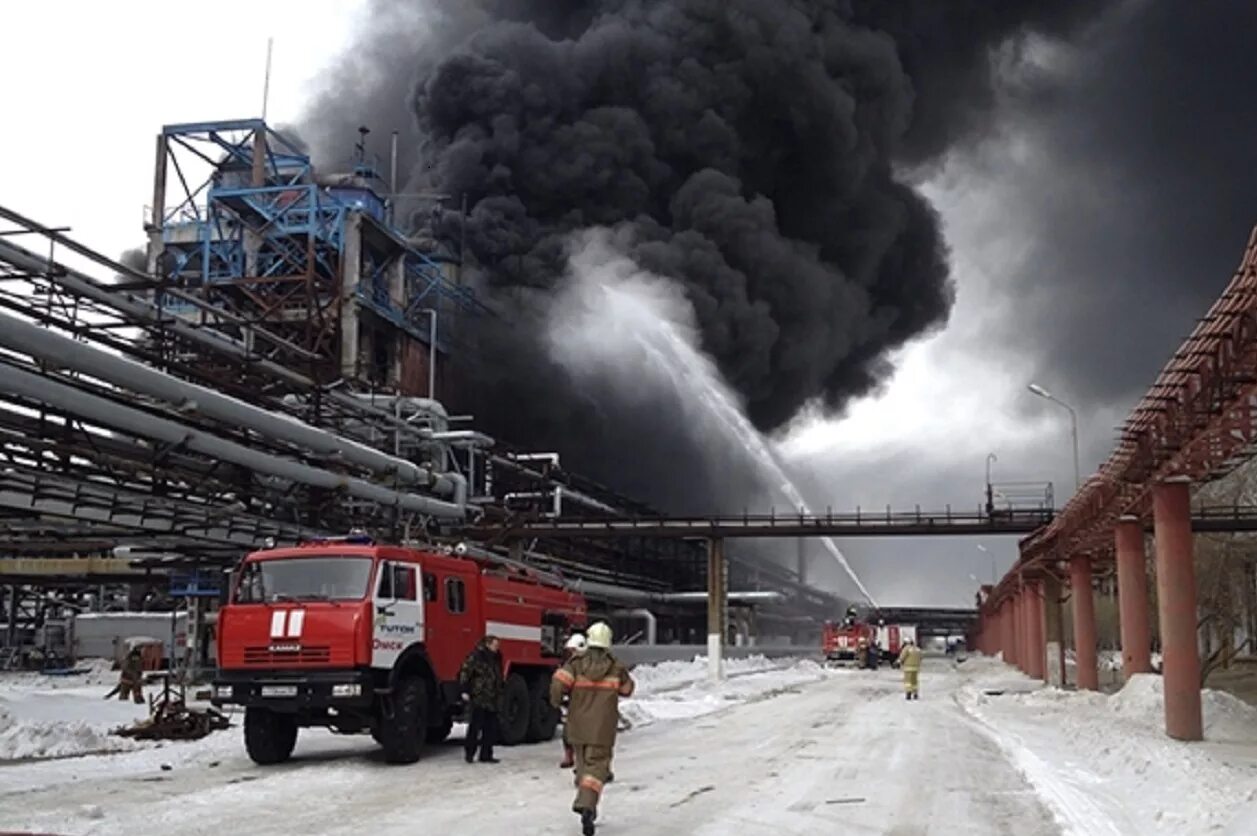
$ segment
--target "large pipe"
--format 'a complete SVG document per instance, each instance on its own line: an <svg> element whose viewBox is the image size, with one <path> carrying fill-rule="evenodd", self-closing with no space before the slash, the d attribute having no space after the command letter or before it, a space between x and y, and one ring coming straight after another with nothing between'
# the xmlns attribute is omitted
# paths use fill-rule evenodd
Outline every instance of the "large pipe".
<svg viewBox="0 0 1257 836"><path fill-rule="evenodd" d="M184 410L201 414L220 421L254 430L270 438L291 443L316 453L341 457L347 461L378 473L396 477L403 483L435 487L438 481L433 473L410 462L283 415L260 408L202 386L186 382L127 358L107 353L0 311L0 345L78 371L137 393L160 399ZM453 493L453 482L443 485Z"/></svg>
<svg viewBox="0 0 1257 836"><path fill-rule="evenodd" d="M550 461L552 456L557 463L557 454L523 454L510 457L496 455L491 457L490 462L508 468L523 476L551 484L561 485L562 483L538 471L533 470L518 463L518 460L543 460ZM564 497L592 509L615 515L620 513L618 509L573 489L567 485L563 485L563 493Z"/></svg>
<svg viewBox="0 0 1257 836"><path fill-rule="evenodd" d="M610 613L613 616L643 618L646 624L646 644L653 646L657 644L657 619L655 615L651 610L643 608L633 608L635 609L615 610Z"/></svg>
<svg viewBox="0 0 1257 836"><path fill-rule="evenodd" d="M399 492L356 478L345 476L259 451L141 411L30 372L0 364L0 389L140 436L187 448L215 458L296 482L332 490L343 490L353 496L385 505L445 518L463 518L465 507L424 496Z"/></svg>
<svg viewBox="0 0 1257 836"><path fill-rule="evenodd" d="M32 274L47 275L48 279L75 294L109 307L138 322L167 329L177 336L223 355L247 361L251 367L298 387L312 390L324 388L313 380L283 365L259 356L249 344L218 331L201 327L162 311L154 304L130 293L106 287L84 273L34 253L0 238L0 259ZM87 258L132 277L151 278L121 265L10 210L0 207L0 216L42 233ZM324 389L323 397L419 436L419 429L349 393L333 389ZM273 334L248 323L240 322L241 327L277 345L292 345ZM213 315L233 319L226 311L214 308Z"/></svg>
<svg viewBox="0 0 1257 836"><path fill-rule="evenodd" d="M757 590L755 591L729 591L724 595L725 601L737 601L747 603L758 603L781 602L785 600L785 596L781 592ZM705 602L708 598L708 591L694 591L692 592L666 593L658 593L658 600L666 602Z"/></svg>

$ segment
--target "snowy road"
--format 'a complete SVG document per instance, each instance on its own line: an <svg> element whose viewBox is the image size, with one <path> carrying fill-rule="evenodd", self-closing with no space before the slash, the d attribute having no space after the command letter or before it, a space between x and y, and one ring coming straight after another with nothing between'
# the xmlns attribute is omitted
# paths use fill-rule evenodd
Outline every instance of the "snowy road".
<svg viewBox="0 0 1257 836"><path fill-rule="evenodd" d="M926 670L922 701L905 702L895 672L838 672L699 717L658 722L622 735L615 765L617 775L604 800L599 832L607 834L1004 834L1058 834L1054 819L1002 753L952 697L966 679L940 661ZM126 833L168 826L185 833L379 833L572 834L580 831L570 811L571 774L557 768L558 743L501 750L499 766L465 765L457 741L435 748L415 767L391 767L383 764L369 738L338 738L319 732L304 733L293 762L278 768L258 769L243 754L238 728L198 743L101 756L0 767L0 828L57 833Z"/></svg>

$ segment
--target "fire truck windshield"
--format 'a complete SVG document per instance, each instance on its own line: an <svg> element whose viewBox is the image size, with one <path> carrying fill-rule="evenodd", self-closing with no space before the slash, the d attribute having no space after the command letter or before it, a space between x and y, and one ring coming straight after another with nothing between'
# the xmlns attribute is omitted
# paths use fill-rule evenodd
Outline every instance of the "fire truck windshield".
<svg viewBox="0 0 1257 836"><path fill-rule="evenodd" d="M340 555L323 555L309 558L279 558L246 562L235 598L235 603L265 603L300 600L361 600L367 593L373 560L369 557Z"/></svg>

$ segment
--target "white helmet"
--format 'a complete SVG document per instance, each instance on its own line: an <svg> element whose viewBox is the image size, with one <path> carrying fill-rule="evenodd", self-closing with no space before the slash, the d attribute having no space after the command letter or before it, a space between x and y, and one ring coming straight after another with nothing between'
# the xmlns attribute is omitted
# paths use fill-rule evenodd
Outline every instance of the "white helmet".
<svg viewBox="0 0 1257 836"><path fill-rule="evenodd" d="M612 631L609 625L603 622L598 622L591 626L587 631L587 646L590 648L596 648L609 649L612 642Z"/></svg>
<svg viewBox="0 0 1257 836"><path fill-rule="evenodd" d="M584 650L586 646L586 638L581 634L577 633L570 636L565 645L565 648L569 650Z"/></svg>

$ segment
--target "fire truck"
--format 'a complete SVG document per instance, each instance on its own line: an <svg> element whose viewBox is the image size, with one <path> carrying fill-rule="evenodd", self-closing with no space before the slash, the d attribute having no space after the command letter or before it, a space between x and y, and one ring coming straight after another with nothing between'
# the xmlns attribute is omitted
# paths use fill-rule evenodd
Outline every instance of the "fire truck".
<svg viewBox="0 0 1257 836"><path fill-rule="evenodd" d="M370 732L392 764L416 762L425 743L443 742L465 709L457 679L462 662L486 633L500 638L505 680L504 706L499 720L502 744L552 740L559 717L547 702L551 673L560 665L565 635L586 623L586 601L551 578L463 546L417 548L374 544L368 537L352 536L250 553L233 574L231 596L217 617L218 670L211 695L214 705L244 707L244 742L251 760L266 766L289 759L301 727L326 727L338 733Z"/></svg>
<svg viewBox="0 0 1257 836"><path fill-rule="evenodd" d="M880 658L894 665L905 641L909 640L916 641L916 626L908 624L887 624L880 618L874 620L873 615L862 616L857 608L853 606L848 609L844 619L838 622L828 621L823 625L822 638L822 652L827 662L838 664L855 661L859 645L862 640L869 646L877 648Z"/></svg>

